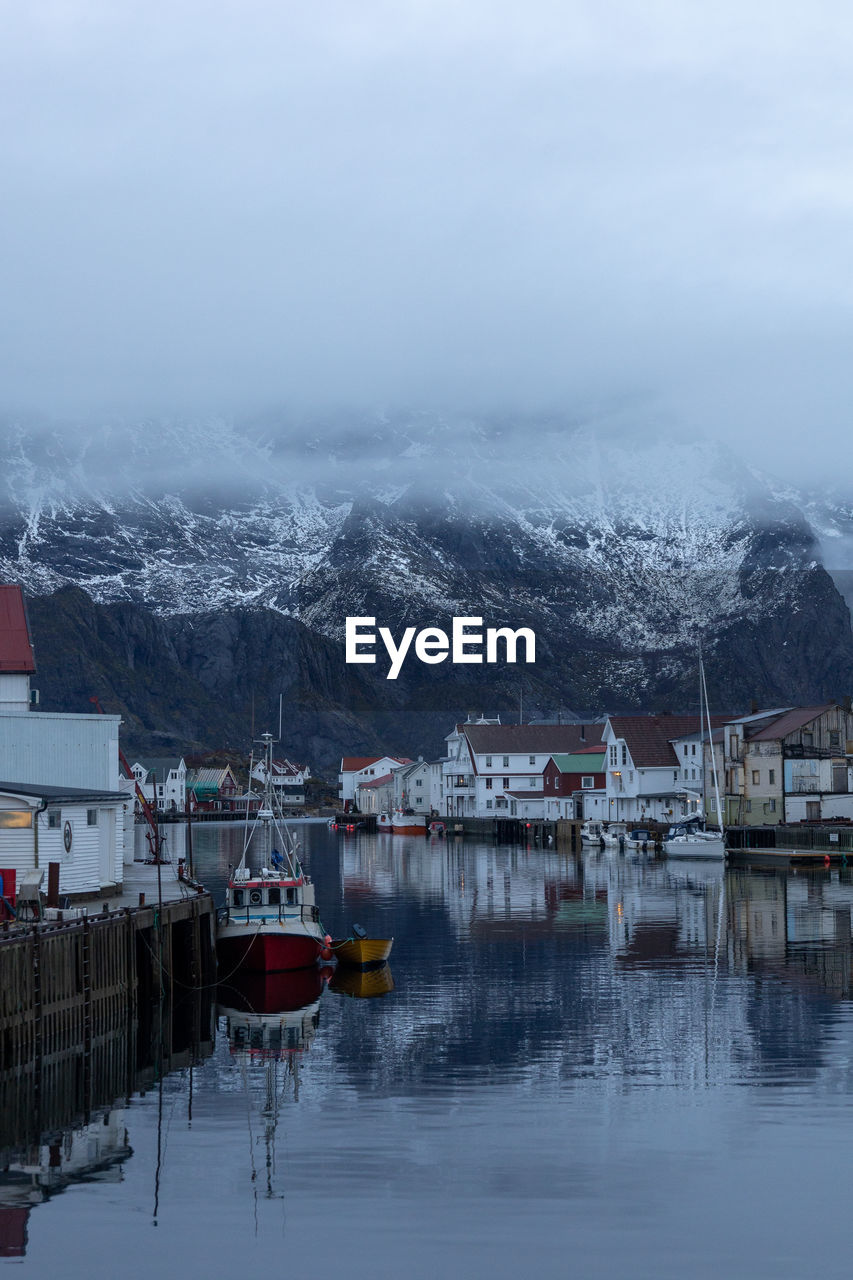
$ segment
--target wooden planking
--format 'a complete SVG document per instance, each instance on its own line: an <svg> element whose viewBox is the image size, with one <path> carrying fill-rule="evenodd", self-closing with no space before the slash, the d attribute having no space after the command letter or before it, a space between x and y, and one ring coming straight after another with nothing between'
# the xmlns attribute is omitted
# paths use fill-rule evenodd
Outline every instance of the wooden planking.
<svg viewBox="0 0 853 1280"><path fill-rule="evenodd" d="M83 1085L85 1095L91 1098L94 1047L125 1031L136 1012L141 987L156 1000L172 993L176 981L183 987L200 987L212 970L213 957L206 952L214 946L214 929L201 927L202 915L213 920L213 904L208 894L164 905L158 921L162 947L162 975L154 909L129 910L66 922L4 927L0 932L0 1072L38 1061L40 1072L49 1072L72 1052L82 1051L85 1065ZM179 975L172 971L177 956L184 958ZM148 945L136 945L137 935Z"/></svg>

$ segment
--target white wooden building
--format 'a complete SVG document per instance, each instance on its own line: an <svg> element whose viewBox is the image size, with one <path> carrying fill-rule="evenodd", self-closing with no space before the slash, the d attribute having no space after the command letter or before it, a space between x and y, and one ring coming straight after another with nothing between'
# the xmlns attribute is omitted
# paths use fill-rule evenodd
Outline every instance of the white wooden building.
<svg viewBox="0 0 853 1280"><path fill-rule="evenodd" d="M558 724L502 725L496 720L481 719L457 724L446 738L447 754L442 764L443 813L447 816L498 817L544 817L543 773L553 754L580 750L601 741L602 724Z"/></svg>
<svg viewBox="0 0 853 1280"><path fill-rule="evenodd" d="M182 813L186 812L186 789L187 769L184 757L147 757L143 760L136 760L131 766L132 779L121 778L119 787L133 795L136 808L140 808L136 794L137 785L149 803L154 806L156 785L156 808L161 811Z"/></svg>
<svg viewBox="0 0 853 1280"><path fill-rule="evenodd" d="M404 810L410 809L417 813L438 814L443 812L441 805L442 791L442 761L429 762L421 759L414 763L396 768L393 772L394 788L393 807Z"/></svg>
<svg viewBox="0 0 853 1280"><path fill-rule="evenodd" d="M60 867L59 893L64 896L93 895L115 889L122 884L124 828L128 806L126 794L120 792L8 782L0 782L0 870L15 870L18 882L23 873L37 868L45 870L45 885L48 864L55 861Z"/></svg>
<svg viewBox="0 0 853 1280"><path fill-rule="evenodd" d="M283 807L302 807L305 803L305 784L310 775L310 770L307 766L295 764L285 758L271 761L271 781L275 793ZM265 780L265 761L259 760L253 766L251 775L254 780L263 784Z"/></svg>
<svg viewBox="0 0 853 1280"><path fill-rule="evenodd" d="M60 862L60 893L65 894L111 892L122 883L124 860L133 861L132 838L124 840L129 799L119 786L119 715L91 715L36 711L29 682L35 667L21 588L0 584L0 807L0 867L22 871L45 867L50 861Z"/></svg>
<svg viewBox="0 0 853 1280"><path fill-rule="evenodd" d="M339 785L340 799L344 804L355 801L357 787L364 782L369 782L390 772L401 765L412 764L411 758L405 757L391 757L386 755L377 757L368 756L354 757L343 757L339 774Z"/></svg>

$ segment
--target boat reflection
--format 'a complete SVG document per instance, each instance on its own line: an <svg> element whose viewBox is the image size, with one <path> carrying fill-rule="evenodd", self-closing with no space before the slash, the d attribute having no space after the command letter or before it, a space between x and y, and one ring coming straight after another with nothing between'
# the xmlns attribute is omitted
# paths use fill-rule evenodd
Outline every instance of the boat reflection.
<svg viewBox="0 0 853 1280"><path fill-rule="evenodd" d="M218 1014L224 1020L231 1053L256 1058L284 1058L306 1051L311 1045L319 1024L320 1000L332 971L327 967L272 973L245 973L218 987Z"/></svg>
<svg viewBox="0 0 853 1280"><path fill-rule="evenodd" d="M368 969L339 966L329 984L329 989L334 992L356 998L369 998L386 995L394 989L394 984L390 966L387 962Z"/></svg>

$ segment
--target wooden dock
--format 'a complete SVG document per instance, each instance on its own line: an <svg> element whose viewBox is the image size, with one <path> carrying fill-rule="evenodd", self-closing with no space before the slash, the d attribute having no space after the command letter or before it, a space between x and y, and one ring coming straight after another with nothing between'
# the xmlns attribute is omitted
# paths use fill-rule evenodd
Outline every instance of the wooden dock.
<svg viewBox="0 0 853 1280"><path fill-rule="evenodd" d="M215 988L215 911L210 895L201 893L160 905L125 909L70 920L21 925L6 922L0 929L0 1115L11 1094L31 1111L37 1125L47 1108L71 1090L67 1105L88 1117L100 1097L109 1093L119 1075L125 1082L120 1092L133 1092L132 1080L138 1072L140 1028L145 1039L155 1024L163 1029L164 1011L207 992L211 1001ZM170 1056L173 1028L170 1013L164 1053Z"/></svg>
<svg viewBox="0 0 853 1280"><path fill-rule="evenodd" d="M730 827L726 829L726 857L729 862L756 865L776 865L795 864L821 866L834 864L853 865L853 825L803 824Z"/></svg>

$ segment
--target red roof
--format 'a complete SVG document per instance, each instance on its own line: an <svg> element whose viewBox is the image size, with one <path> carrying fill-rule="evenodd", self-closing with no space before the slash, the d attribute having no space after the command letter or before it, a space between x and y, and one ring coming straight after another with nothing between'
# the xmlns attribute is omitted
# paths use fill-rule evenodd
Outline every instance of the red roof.
<svg viewBox="0 0 853 1280"><path fill-rule="evenodd" d="M31 674L35 672L35 662L28 627L22 591L20 585L0 585L0 672L18 674Z"/></svg>
<svg viewBox="0 0 853 1280"><path fill-rule="evenodd" d="M626 742L634 767L658 767L671 766L679 762L670 740L699 731L698 715L661 715L611 716L610 723L615 737ZM711 716L712 727L719 727L729 722L730 716Z"/></svg>
<svg viewBox="0 0 853 1280"><path fill-rule="evenodd" d="M349 772L357 772L378 762L383 759L390 759L399 764L409 764L414 762L409 758L403 757L392 757L381 756L377 757L342 757L340 773Z"/></svg>

